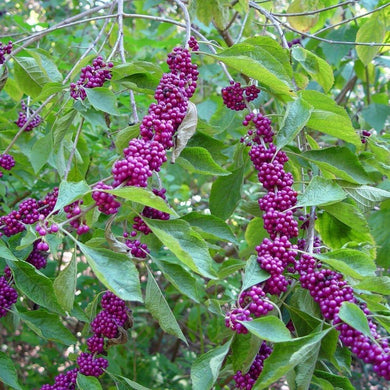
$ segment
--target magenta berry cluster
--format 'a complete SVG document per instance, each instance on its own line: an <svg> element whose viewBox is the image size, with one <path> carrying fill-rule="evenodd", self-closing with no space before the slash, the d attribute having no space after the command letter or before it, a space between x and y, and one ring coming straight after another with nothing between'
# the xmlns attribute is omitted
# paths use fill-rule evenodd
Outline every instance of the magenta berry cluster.
<svg viewBox="0 0 390 390"><path fill-rule="evenodd" d="M268 358L272 352L272 348L265 343L267 342L263 342L249 369L247 373L243 374L241 371L237 371L237 373L233 377L236 383L236 389L248 390L252 389L252 388L263 369L264 360Z"/></svg>
<svg viewBox="0 0 390 390"><path fill-rule="evenodd" d="M2 44L4 43L0 42L0 65L5 63L5 54L11 54L13 46L13 45L12 41L9 41L8 44Z"/></svg>
<svg viewBox="0 0 390 390"><path fill-rule="evenodd" d="M132 236L135 237L137 233L137 231L143 233L145 236L152 232L142 218L145 217L151 219L167 220L171 217L169 214L153 208L146 205L141 213L141 216L134 217L134 222L132 226L134 230L131 233ZM165 194L167 189L163 188L161 190L153 189L153 193L158 196L165 200L166 200Z"/></svg>
<svg viewBox="0 0 390 390"><path fill-rule="evenodd" d="M101 181L94 186L92 194L92 198L94 199L99 210L101 212L108 215L117 213L119 208L122 205L117 201L115 200L115 196L109 193L97 190L107 190L112 189L112 186L106 184Z"/></svg>
<svg viewBox="0 0 390 390"><path fill-rule="evenodd" d="M38 270L43 268L46 267L47 261L47 254L45 253L49 248L46 242L44 242L40 240L36 240L33 245L33 249L30 253L26 259L26 261L34 266Z"/></svg>
<svg viewBox="0 0 390 390"><path fill-rule="evenodd" d="M15 165L15 160L12 155L6 154L0 154L0 167L8 171L12 169ZM3 175L3 173L0 169L0 179Z"/></svg>
<svg viewBox="0 0 390 390"><path fill-rule="evenodd" d="M355 298L353 289L344 279L342 274L324 267L311 254L303 253L297 261L297 249L306 250L307 243L304 239L298 240L298 246L290 241L298 236L298 222L294 219L292 210L297 202L297 194L292 187L294 182L292 174L285 171L284 166L288 159L284 152L278 151L273 142L273 133L269 119L260 114L251 113L245 117L243 124L249 128L246 135L241 141L250 147L249 155L254 167L258 172L258 178L267 194L257 202L263 213L264 227L271 238L265 238L257 248L257 260L261 268L270 274L270 278L240 295L237 306L226 315L226 325L238 333L246 333L245 327L240 321L249 321L255 316L265 315L267 310L263 305L257 313L250 310L252 304L256 302L252 297L254 288L259 289L264 293L277 296L286 291L289 281L285 272L298 272L300 285L309 291L314 300L319 305L322 315L338 329L340 341L366 363L372 364L375 372L386 379L390 380L390 347L388 341L380 338L376 326L371 319L368 319L371 337L366 336L342 321L338 315L343 302L349 302L359 305L366 315L370 315L369 309ZM236 381L238 388L251 389L255 381L247 383L241 373L237 373ZM310 248L314 253L320 251L321 243L320 239L314 236ZM301 216L303 230L309 228L309 215ZM256 295L262 298L262 293ZM242 304L248 301L249 305Z"/></svg>
<svg viewBox="0 0 390 390"><path fill-rule="evenodd" d="M22 101L21 104L22 110L19 112L17 121L15 121L16 125L20 128L23 128L26 124L28 120L29 124L25 127L24 131L28 132L32 130L40 125L42 121L42 118L37 114L33 111ZM30 117L32 117L31 121Z"/></svg>
<svg viewBox="0 0 390 390"><path fill-rule="evenodd" d="M93 60L92 65L89 65L81 69L80 79L75 83L70 83L70 96L75 100L79 98L83 101L86 97L86 93L85 88L91 88L102 87L106 80L110 80L112 76L111 71L113 64L110 62L106 64L101 56L99 56Z"/></svg>
<svg viewBox="0 0 390 390"><path fill-rule="evenodd" d="M66 217L70 220L69 223L76 231L77 234L80 235L87 233L89 231L89 227L86 223L86 220L81 218L82 217L76 218L74 217L76 217L82 213L80 206L83 202L82 200L78 200L64 207L64 211L66 212Z"/></svg>
<svg viewBox="0 0 390 390"><path fill-rule="evenodd" d="M11 284L9 280L6 276L1 276L0 279L0 318L1 318L7 315L10 308L17 301L18 295L16 291L10 284Z"/></svg>
<svg viewBox="0 0 390 390"><path fill-rule="evenodd" d="M87 346L88 352L81 352L77 358L77 367L57 376L53 385L45 384L39 390L50 390L75 389L77 377L78 373L88 376L100 377L108 367L108 360L103 357L107 352L106 340L115 338L119 336L119 329L123 327L124 331L132 326L129 320L130 311L127 307L125 302L110 291L104 293L100 302L102 309L91 322L91 328L94 335L87 339Z"/></svg>
<svg viewBox="0 0 390 390"><path fill-rule="evenodd" d="M188 101L192 96L196 88L198 76L197 66L191 62L191 54L187 49L180 47L176 47L168 56L167 62L170 72L163 75L155 92L156 103L151 104L149 108L148 113L142 120L140 128L140 133L142 138L156 141L162 145L164 149L170 149L173 145L173 136L186 115L188 107ZM190 43L194 48L195 42L193 38Z"/></svg>
<svg viewBox="0 0 390 390"><path fill-rule="evenodd" d="M245 109L247 103L254 100L259 96L260 90L254 85L243 87L237 82L231 81L229 86L222 89L222 98L224 103L229 109L237 111L241 111Z"/></svg>

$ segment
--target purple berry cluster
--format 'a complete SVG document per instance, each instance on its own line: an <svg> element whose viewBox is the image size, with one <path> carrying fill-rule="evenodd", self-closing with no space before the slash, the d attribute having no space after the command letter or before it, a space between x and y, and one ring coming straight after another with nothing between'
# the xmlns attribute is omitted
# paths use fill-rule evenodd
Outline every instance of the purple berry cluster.
<svg viewBox="0 0 390 390"><path fill-rule="evenodd" d="M0 65L5 63L5 54L11 54L13 46L13 45L12 41L9 41L6 45L1 42L0 43Z"/></svg>
<svg viewBox="0 0 390 390"><path fill-rule="evenodd" d="M257 379L263 370L263 366L264 360L268 358L272 352L272 348L265 343L267 342L263 342L258 352L247 373L243 374L240 370L234 375L234 379L236 383L236 388L244 390L251 390Z"/></svg>
<svg viewBox="0 0 390 390"><path fill-rule="evenodd" d="M246 137L241 141L250 147L249 156L255 168L258 172L258 179L268 193L258 201L259 206L263 213L264 227L271 237L265 238L261 244L256 247L257 254L257 260L261 268L270 273L270 278L260 285L253 286L250 290L242 293L238 301L238 307L227 313L225 320L225 325L238 333L247 333L246 329L239 321L249 321L255 317L265 316L272 309L272 305L264 298L266 293L277 296L286 291L289 283L284 274L287 269L295 264L297 246L291 243L290 239L298 236L298 224L293 217L293 213L290 209L296 204L296 191L292 188L293 182L293 176L284 170L284 165L288 159L285 153L277 150L273 142L273 133L270 120L261 114L246 114L243 125L249 127ZM249 305L242 305L245 300L249 300Z"/></svg>
<svg viewBox="0 0 390 390"><path fill-rule="evenodd" d="M94 191L92 193L92 197L95 201L98 207L99 211L107 215L116 214L118 210L121 205L118 201L115 200L115 196L106 192L97 190L107 190L112 189L112 186L106 184L102 182L98 182L94 187Z"/></svg>
<svg viewBox="0 0 390 390"><path fill-rule="evenodd" d="M45 384L39 390L52 390L75 389L77 376L79 372L86 376L100 377L108 367L108 360L101 356L97 355L107 354L107 346L106 339L116 339L119 335L120 329L126 330L131 327L130 315L130 311L127 307L125 302L110 291L106 291L102 296L101 303L102 310L97 314L91 323L91 328L94 334L87 341L87 346L88 352L81 352L77 358L77 363L78 367L57 376L53 385Z"/></svg>
<svg viewBox="0 0 390 390"><path fill-rule="evenodd" d="M259 287L266 293L273 295L279 295L286 291L289 282L284 275L286 270L299 273L299 280L303 288L308 289L314 300L318 303L323 316L335 326L340 332L339 339L366 363L372 364L375 371L386 379L390 379L390 348L387 340L381 339L372 320L368 319L372 337L367 337L341 320L338 315L343 302L351 302L359 305L352 288L344 279L343 275L330 269L325 268L308 253L301 254L300 260L296 260L298 246L305 249L306 240L298 240L298 245L292 244L290 240L298 236L298 223L293 217L292 209L297 203L297 193L292 189L293 181L292 175L284 170L284 165L288 159L284 152L278 151L272 141L273 135L269 120L261 115L251 113L245 117L243 124L250 127L246 136L241 141L250 147L249 155L255 168L258 172L258 178L267 193L259 202L259 206L263 212L264 227L270 235L256 249L258 255L257 259L260 267L268 272L271 276ZM226 325L239 333L245 333L243 325L232 320L234 316L241 321L247 321L251 319L250 306L242 308L242 298L239 298L239 308L234 310L226 316ZM314 237L313 244L313 252L319 252L321 244L320 239ZM303 216L301 229L307 229L309 225L307 216ZM360 305L366 315L370 314L365 305ZM258 314L265 315L261 310ZM245 300L247 295L242 294Z"/></svg>
<svg viewBox="0 0 390 390"><path fill-rule="evenodd" d="M15 166L15 161L12 155L6 154L0 154L0 167L4 169L9 171L10 170ZM0 169L0 179L3 175L3 173Z"/></svg>
<svg viewBox="0 0 390 390"><path fill-rule="evenodd" d="M245 109L247 103L254 100L259 96L260 90L254 85L243 87L237 82L231 81L229 86L222 89L222 96L224 104L230 109L236 111L241 111Z"/></svg>
<svg viewBox="0 0 390 390"><path fill-rule="evenodd" d="M265 293L261 286L255 285L240 294L238 301L238 307L227 313L225 320L225 325L237 333L246 333L248 332L244 325L238 321L249 321L253 320L253 317L257 318L265 315L273 309L273 306L267 298Z"/></svg>
<svg viewBox="0 0 390 390"><path fill-rule="evenodd" d="M29 225L33 224L49 215L54 208L58 194L58 188L55 188L52 192L47 194L43 200L36 200L29 197L20 203L17 209L12 211L8 214L0 217L0 236L4 235L8 237L15 235L25 230L25 225ZM56 232L58 228L51 226L50 232ZM47 233L42 234L40 229L37 225L37 231L42 235ZM45 250L42 247L41 250Z"/></svg>
<svg viewBox="0 0 390 390"><path fill-rule="evenodd" d="M186 115L188 107L188 101L192 96L196 88L198 76L197 66L191 62L191 53L187 49L180 47L176 47L168 56L167 62L170 72L163 75L155 92L155 98L157 102L150 105L148 113L143 119L140 128L140 133L143 139L156 141L162 145L164 149L170 149L173 145L173 136ZM196 47L196 41L193 37L190 43L190 47Z"/></svg>
<svg viewBox="0 0 390 390"><path fill-rule="evenodd" d="M47 243L40 240L36 240L33 245L33 249L30 253L26 259L26 261L33 265L38 270L46 267L47 261L47 254L45 253L49 248Z"/></svg>
<svg viewBox="0 0 390 390"><path fill-rule="evenodd" d="M130 140L128 146L123 150L124 158L115 162L112 169L113 179L112 187L125 186L147 187L149 178L153 175L153 172L159 172L162 165L167 161L166 150L173 146L173 136L185 117L188 109L188 102L194 93L197 83L198 74L197 67L191 60L191 54L189 50L178 46L168 56L167 63L171 72L163 74L155 93L156 103L151 104L147 114L143 119L140 126L140 133L141 137ZM134 218L133 229L130 234L132 238L125 241L133 256L144 258L149 251L146 245L141 243L136 237L140 233L146 235L152 232L141 217L165 220L169 219L169 214L162 212L150 207L145 207L141 214ZM94 192L93 196L98 206L105 210L114 211L116 207L111 207L115 199L109 196L106 207L106 198L101 200L99 192ZM194 50L198 49L197 41L192 37L189 42L189 47ZM153 189L154 193L164 199L166 190L162 189ZM123 237L127 238L129 234L125 232Z"/></svg>
<svg viewBox="0 0 390 390"><path fill-rule="evenodd" d="M64 211L66 212L66 217L70 220L69 223L74 229L76 229L77 234L80 235L87 233L89 231L89 227L86 223L86 220L79 218L74 218L76 217L82 213L80 206L83 202L82 200L78 200L64 207Z"/></svg>
<svg viewBox="0 0 390 390"><path fill-rule="evenodd" d="M24 127L27 122L29 118L33 116L33 118L25 128L24 131L28 132L37 127L41 124L42 120L43 119L39 116L41 115L35 114L22 100L21 104L22 110L19 112L17 121L15 121L16 125L20 128Z"/></svg>
<svg viewBox="0 0 390 390"><path fill-rule="evenodd" d="M74 390L76 389L76 385L77 375L80 369L76 368L71 370L70 370L65 373L57 375L55 378L55 383L52 385L46 384L42 386L40 390Z"/></svg>
<svg viewBox="0 0 390 390"><path fill-rule="evenodd" d="M372 135L370 131L364 130L362 130L361 135L361 141L363 144L367 143L368 138Z"/></svg>
<svg viewBox="0 0 390 390"><path fill-rule="evenodd" d="M79 80L75 83L70 83L70 94L72 98L76 100L79 98L83 101L86 97L85 88L94 88L103 86L104 82L111 79L111 69L113 65L110 61L107 65L101 56L99 56L93 61L92 65L93 66L89 65L81 69L81 74Z"/></svg>
<svg viewBox="0 0 390 390"><path fill-rule="evenodd" d="M1 318L7 315L8 313L9 308L17 301L18 295L15 289L10 285L11 283L8 277L6 276L1 276L0 279L0 318Z"/></svg>
<svg viewBox="0 0 390 390"><path fill-rule="evenodd" d="M359 331L351 327L340 319L338 315L343 302L350 302L359 304L354 295L354 291L343 278L341 274L335 271L324 268L310 254L303 254L297 263L296 268L299 273L302 287L308 289L314 300L318 303L324 318L330 321L336 328L339 332L339 339L345 346L349 347L354 354L365 362L373 365L374 370L378 375L383 376L386 380L390 380L390 348L387 339L381 339L376 326L369 317L368 321L371 333L371 337L366 336ZM361 307L367 317L371 314L364 304Z"/></svg>
<svg viewBox="0 0 390 390"><path fill-rule="evenodd" d="M142 212L141 211L141 216L139 216L134 217L133 229L135 229L131 232L131 236L134 237L137 235L137 231L142 233L147 236L151 231L150 229L143 220L142 216L148 218L152 219L167 220L171 217L169 214L158 210L148 206L145 206ZM165 200L166 200L165 194L167 189L163 188L161 190L153 189L153 193L158 196Z"/></svg>

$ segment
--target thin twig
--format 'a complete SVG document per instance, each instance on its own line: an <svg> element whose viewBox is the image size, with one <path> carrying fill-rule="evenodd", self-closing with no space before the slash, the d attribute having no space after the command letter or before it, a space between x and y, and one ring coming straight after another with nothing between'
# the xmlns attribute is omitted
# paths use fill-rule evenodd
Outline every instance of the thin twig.
<svg viewBox="0 0 390 390"><path fill-rule="evenodd" d="M174 0L179 6L182 9L184 16L186 28L186 34L185 47L188 48L188 43L191 36L191 21L189 13L187 8L183 2L179 0Z"/></svg>
<svg viewBox="0 0 390 390"><path fill-rule="evenodd" d="M25 130L27 127L32 121L43 109L56 95L57 94L52 94L35 110L34 114L29 117L23 127L19 129L19 130L6 148L3 153L7 154L19 137Z"/></svg>
<svg viewBox="0 0 390 390"><path fill-rule="evenodd" d="M66 83L70 78L75 69L76 69L81 62L89 53L95 46L100 39L103 34L106 27L110 19L106 19L103 25L95 39L89 46L82 54L78 60L64 79L62 84L65 85ZM112 12L115 1L110 11Z"/></svg>
<svg viewBox="0 0 390 390"><path fill-rule="evenodd" d="M339 26L350 22L366 16L381 10L389 6L390 4L390 3L387 3L371 11L369 11L363 14L356 16L352 18L346 19L332 25L326 27L320 30L316 31L313 35L318 35L326 31L334 28Z"/></svg>
<svg viewBox="0 0 390 390"><path fill-rule="evenodd" d="M371 47L376 46L390 46L390 43L366 42L339 41L331 40L319 37L315 35L300 31L292 27L288 24L275 17L274 16L274 20L287 29L305 37L317 40L331 44L337 44L357 46L367 46ZM265 10L254 2L250 0L249 6L255 9L264 15L270 13ZM388 2L383 8L386 6L390 5Z"/></svg>
<svg viewBox="0 0 390 390"><path fill-rule="evenodd" d="M347 1L334 5L330 6L316 10L310 11L291 13L276 13L272 12L272 15L278 17L286 17L305 16L314 15L323 12L346 5L356 3L358 3L358 0L349 0L351 1Z"/></svg>
<svg viewBox="0 0 390 390"><path fill-rule="evenodd" d="M243 21L242 21L240 30L238 35L234 43L236 44L237 43L241 40L241 38L245 29L248 18L249 17L250 9L248 9L248 11L245 15Z"/></svg>

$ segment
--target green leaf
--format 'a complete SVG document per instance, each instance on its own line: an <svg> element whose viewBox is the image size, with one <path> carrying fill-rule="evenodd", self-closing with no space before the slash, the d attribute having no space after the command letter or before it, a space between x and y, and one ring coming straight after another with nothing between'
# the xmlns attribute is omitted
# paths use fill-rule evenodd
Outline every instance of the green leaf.
<svg viewBox="0 0 390 390"><path fill-rule="evenodd" d="M52 138L51 134L47 134L47 135L38 139L33 146L28 156L32 166L36 175L43 166L47 163L52 150Z"/></svg>
<svg viewBox="0 0 390 390"><path fill-rule="evenodd" d="M256 246L260 244L265 237L268 237L268 233L264 228L264 221L263 219L259 217L254 217L256 218L251 219L247 226L246 230L245 231L245 239L248 245L249 250L253 250ZM256 205L259 209L257 201Z"/></svg>
<svg viewBox="0 0 390 390"><path fill-rule="evenodd" d="M390 199L390 192L382 189L366 185L358 186L353 186L347 185L349 186L343 186L345 191L360 205L362 206L363 210L371 209L379 203L385 200Z"/></svg>
<svg viewBox="0 0 390 390"><path fill-rule="evenodd" d="M350 118L343 107L337 105L334 100L322 93L312 90L300 91L300 97L313 107L313 109L309 121L307 122L307 126L345 141L358 146L362 145L360 139L352 125Z"/></svg>
<svg viewBox="0 0 390 390"><path fill-rule="evenodd" d="M191 173L195 173L207 175L226 176L232 173L220 167L213 159L211 155L207 149L200 147L188 147L183 150L179 156L176 161L179 165Z"/></svg>
<svg viewBox="0 0 390 390"><path fill-rule="evenodd" d="M318 82L323 88L325 92L328 92L334 83L334 79L332 67L323 59L311 52L307 50L302 47L297 45L292 47L291 51L293 58L301 64L305 71L309 73L314 80Z"/></svg>
<svg viewBox="0 0 390 390"><path fill-rule="evenodd" d="M199 228L202 232L206 233L206 238L210 239L221 240L238 244L237 239L229 226L225 221L219 218L212 215L202 214L196 212L192 212L185 215L181 218L190 224L191 226Z"/></svg>
<svg viewBox="0 0 390 390"><path fill-rule="evenodd" d="M132 389L137 390L150 390L152 389L143 386L127 378L122 376L117 376L129 385Z"/></svg>
<svg viewBox="0 0 390 390"><path fill-rule="evenodd" d="M290 100L294 93L291 78L292 72L288 57L287 51L280 46L276 41L269 37L261 36L263 37L250 38L243 42L234 45L216 55L206 54L223 62L228 66L246 75L259 81L259 84L273 94L280 96L281 99Z"/></svg>
<svg viewBox="0 0 390 390"><path fill-rule="evenodd" d="M113 75L112 80L119 80L130 76L136 74L144 74L154 79L157 85L163 73L161 67L155 63L144 61L136 61L128 63L119 64L112 68L112 73Z"/></svg>
<svg viewBox="0 0 390 390"><path fill-rule="evenodd" d="M365 277L364 279L354 286L355 289L359 289L368 291L384 295L390 295L390 277L386 276L373 276L371 277Z"/></svg>
<svg viewBox="0 0 390 390"><path fill-rule="evenodd" d="M337 203L346 198L346 194L340 186L333 180L324 178L320 176L314 176L306 188L304 193L298 196L298 201L296 207L314 206L323 205L327 205Z"/></svg>
<svg viewBox="0 0 390 390"><path fill-rule="evenodd" d="M69 329L64 326L60 318L56 314L50 313L43 309L37 309L39 310L27 311L18 313L21 319L40 337L67 345L75 344L77 341L76 337L71 333Z"/></svg>
<svg viewBox="0 0 390 390"><path fill-rule="evenodd" d="M156 195L151 191L140 187L129 186L110 190L104 190L107 192L130 201L137 203L154 208L172 215L176 215L175 211L169 207L165 200L160 197Z"/></svg>
<svg viewBox="0 0 390 390"><path fill-rule="evenodd" d="M0 381L16 390L23 390L22 386L19 383L16 370L12 361L10 357L8 357L6 353L0 351Z"/></svg>
<svg viewBox="0 0 390 390"><path fill-rule="evenodd" d="M316 377L314 374L311 379L312 384L316 385L322 390L334 390L335 388L330 382L324 379Z"/></svg>
<svg viewBox="0 0 390 390"><path fill-rule="evenodd" d="M8 260L14 261L18 261L18 260L7 246L5 242L2 240L0 240L0 257L5 259Z"/></svg>
<svg viewBox="0 0 390 390"><path fill-rule="evenodd" d="M295 383L298 389L309 389L312 381L312 376L316 366L318 358L321 345L319 344L308 353L302 360L302 362L295 367Z"/></svg>
<svg viewBox="0 0 390 390"><path fill-rule="evenodd" d="M193 275L178 264L176 264L161 260L157 258L153 258L153 261L164 274L166 278L176 289L184 294L190 298L195 302L200 303L201 294L200 287L196 279Z"/></svg>
<svg viewBox="0 0 390 390"><path fill-rule="evenodd" d="M390 108L388 105L376 103L372 103L366 107L361 111L363 117L365 121L377 131L379 132L383 130L388 119L390 115Z"/></svg>
<svg viewBox="0 0 390 390"><path fill-rule="evenodd" d="M57 116L57 117L53 125L53 132L52 130L53 138L53 146L57 148L61 143L65 136L71 126L72 123L76 116L77 112L73 109L72 109L67 112L61 115Z"/></svg>
<svg viewBox="0 0 390 390"><path fill-rule="evenodd" d="M95 88L85 88L86 93L89 101L94 108L101 111L108 113L112 115L118 115L119 113L116 104L116 98L113 92L104 87L99 87Z"/></svg>
<svg viewBox="0 0 390 390"><path fill-rule="evenodd" d="M379 266L386 268L386 269L390 267L390 229L385 228L383 227L388 226L388 222L390 221L390 209L389 209L375 211L369 218L368 221L377 246L377 254L376 261Z"/></svg>
<svg viewBox="0 0 390 390"><path fill-rule="evenodd" d="M316 229L320 234L320 236L325 244L326 245L333 249L337 249L342 248L346 244L350 242L356 243L357 245L362 246L374 247L375 243L369 231L365 231L356 230L345 224L329 213L325 212L318 215L318 219L316 222ZM329 208L334 206L325 206Z"/></svg>
<svg viewBox="0 0 390 390"><path fill-rule="evenodd" d="M241 189L243 181L244 166L241 167L232 171L231 175L228 176L218 177L214 182L211 189L209 205L212 214L224 220L230 217L237 206L241 198Z"/></svg>
<svg viewBox="0 0 390 390"><path fill-rule="evenodd" d="M223 279L239 270L243 269L245 264L245 262L241 260L235 259L226 259L221 265L221 266L218 271L218 278L222 280Z"/></svg>
<svg viewBox="0 0 390 390"><path fill-rule="evenodd" d="M54 291L52 281L30 264L24 261L14 261L12 262L8 262L8 266L12 269L17 288L21 290L27 297L37 304L59 314L65 314L58 303Z"/></svg>
<svg viewBox="0 0 390 390"><path fill-rule="evenodd" d="M73 307L76 289L77 281L77 265L75 251L71 260L67 266L60 272L54 281L53 284L55 295L56 293L57 300L63 309L67 312L71 312Z"/></svg>
<svg viewBox="0 0 390 390"><path fill-rule="evenodd" d="M348 203L343 202L335 204L321 207L334 217L355 231L365 233L369 233L369 229L367 221L364 215L360 211L357 207Z"/></svg>
<svg viewBox="0 0 390 390"><path fill-rule="evenodd" d="M138 271L130 258L126 255L114 252L110 250L102 248L94 248L78 242L78 246L85 256L93 271L101 283L123 300L143 302L141 291Z"/></svg>
<svg viewBox="0 0 390 390"><path fill-rule="evenodd" d="M163 330L167 333L175 336L183 341L187 345L189 345L181 329L165 298L152 274L148 267L148 278L146 287L145 300L145 307L158 322Z"/></svg>
<svg viewBox="0 0 390 390"><path fill-rule="evenodd" d="M365 253L358 250L352 249L340 249L322 254L315 254L315 257L326 263L330 265L338 271L344 274L360 280L368 276L372 276L375 274L376 266L373 260Z"/></svg>
<svg viewBox="0 0 390 390"><path fill-rule="evenodd" d="M292 340L275 344L272 354L264 361L264 367L261 374L255 384L252 390L261 390L267 388L293 368L304 360L306 356L318 347L318 345L330 330L330 328L318 333L314 333L304 337L293 339Z"/></svg>
<svg viewBox="0 0 390 390"><path fill-rule="evenodd" d="M139 134L139 124L134 124L136 125L129 126L119 131L115 139L115 143L116 149L119 154L122 154L123 150L128 146L130 140L137 137Z"/></svg>
<svg viewBox="0 0 390 390"><path fill-rule="evenodd" d="M373 43L371 42L379 43L383 42L386 32L386 26L382 22L376 15L372 15L369 20L360 27L357 33L356 38L356 42ZM381 46L366 46L360 45L355 47L359 58L366 67L369 64L378 52Z"/></svg>
<svg viewBox="0 0 390 390"><path fill-rule="evenodd" d="M65 87L64 87L62 83L58 82L50 82L46 84L45 84L42 89L40 93L34 100L35 102L39 102L44 100L46 99L53 94L63 91Z"/></svg>
<svg viewBox="0 0 390 390"><path fill-rule="evenodd" d="M269 341L273 343L282 343L292 339L290 332L286 327L284 323L278 318L269 314L268 316L257 318L252 321L238 321L241 323L247 328L249 332L261 339Z"/></svg>
<svg viewBox="0 0 390 390"><path fill-rule="evenodd" d="M338 177L348 182L359 184L366 184L372 181L358 160L357 156L346 147L329 147L329 148L307 151L300 156L313 162L320 167L320 169L330 172L336 177Z"/></svg>
<svg viewBox="0 0 390 390"><path fill-rule="evenodd" d="M56 65L52 60L52 57L50 53L42 49L36 49L32 50L26 50L37 62L40 68L51 81L61 83L63 79L62 75L59 71Z"/></svg>
<svg viewBox="0 0 390 390"><path fill-rule="evenodd" d="M257 256L251 255L246 263L242 286L242 292L249 288L270 278L270 274L261 268L257 260Z"/></svg>
<svg viewBox="0 0 390 390"><path fill-rule="evenodd" d="M46 74L42 70L35 59L30 57L20 57L16 56L14 59L14 66L15 78L21 90L22 90L28 95L34 98L38 96L41 91L43 86L50 81Z"/></svg>
<svg viewBox="0 0 390 390"><path fill-rule="evenodd" d="M366 315L364 313L355 303L345 301L342 304L338 315L340 319L349 325L353 328L364 334L365 336L372 337L372 336Z"/></svg>
<svg viewBox="0 0 390 390"><path fill-rule="evenodd" d="M325 380L331 383L332 388L330 389L337 389L337 388L345 390L354 390L356 389L351 383L349 379L338 374L337 375L330 373L326 371L316 370L314 375L318 378ZM325 388L324 386L323 390L327 390L326 386Z"/></svg>
<svg viewBox="0 0 390 390"><path fill-rule="evenodd" d="M154 219L143 218L145 222L164 245L177 256L177 258L195 272L211 279L216 279L216 273L213 267L214 261L211 257L206 243L197 232L192 229L188 223L183 220L166 220L166 221Z"/></svg>
<svg viewBox="0 0 390 390"><path fill-rule="evenodd" d="M310 118L313 108L310 104L305 101L300 97L299 97L293 101L288 103L284 117L279 132L277 133L276 142L278 149L282 148L293 140L297 136L307 123Z"/></svg>
<svg viewBox="0 0 390 390"><path fill-rule="evenodd" d="M59 186L58 198L53 212L60 210L65 206L70 204L75 201L83 197L91 189L85 181L73 182L62 181Z"/></svg>
<svg viewBox="0 0 390 390"><path fill-rule="evenodd" d="M232 340L231 338L228 342L211 350L200 356L196 359L192 365L191 370L192 390L210 390L216 381L219 375L220 370L223 362L229 350Z"/></svg>
<svg viewBox="0 0 390 390"><path fill-rule="evenodd" d="M85 376L80 373L78 373L76 382L79 389L82 390L102 390L101 384L97 378L92 376Z"/></svg>
<svg viewBox="0 0 390 390"><path fill-rule="evenodd" d="M256 336L250 333L245 334L236 334L233 340L231 347L231 355L234 372L240 371L245 374L249 369L255 357L259 351L262 341Z"/></svg>

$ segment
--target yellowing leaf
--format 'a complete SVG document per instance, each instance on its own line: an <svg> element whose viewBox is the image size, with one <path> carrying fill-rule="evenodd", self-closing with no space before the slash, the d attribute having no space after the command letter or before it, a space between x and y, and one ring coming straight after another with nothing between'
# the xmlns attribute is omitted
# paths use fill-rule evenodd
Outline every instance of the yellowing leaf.
<svg viewBox="0 0 390 390"><path fill-rule="evenodd" d="M380 43L384 40L386 29L383 23L374 15L370 19L370 20L361 26L358 31L356 37L356 42ZM359 58L363 63L364 65L368 65L377 53L378 53L380 46L357 46L356 49Z"/></svg>
<svg viewBox="0 0 390 390"><path fill-rule="evenodd" d="M305 15L290 17L288 19L290 26L300 31L305 32L309 30L314 26L315 26L319 18L319 14L312 15ZM287 13L300 13L305 12L309 10L314 10L317 8L318 0L294 0L288 8Z"/></svg>

